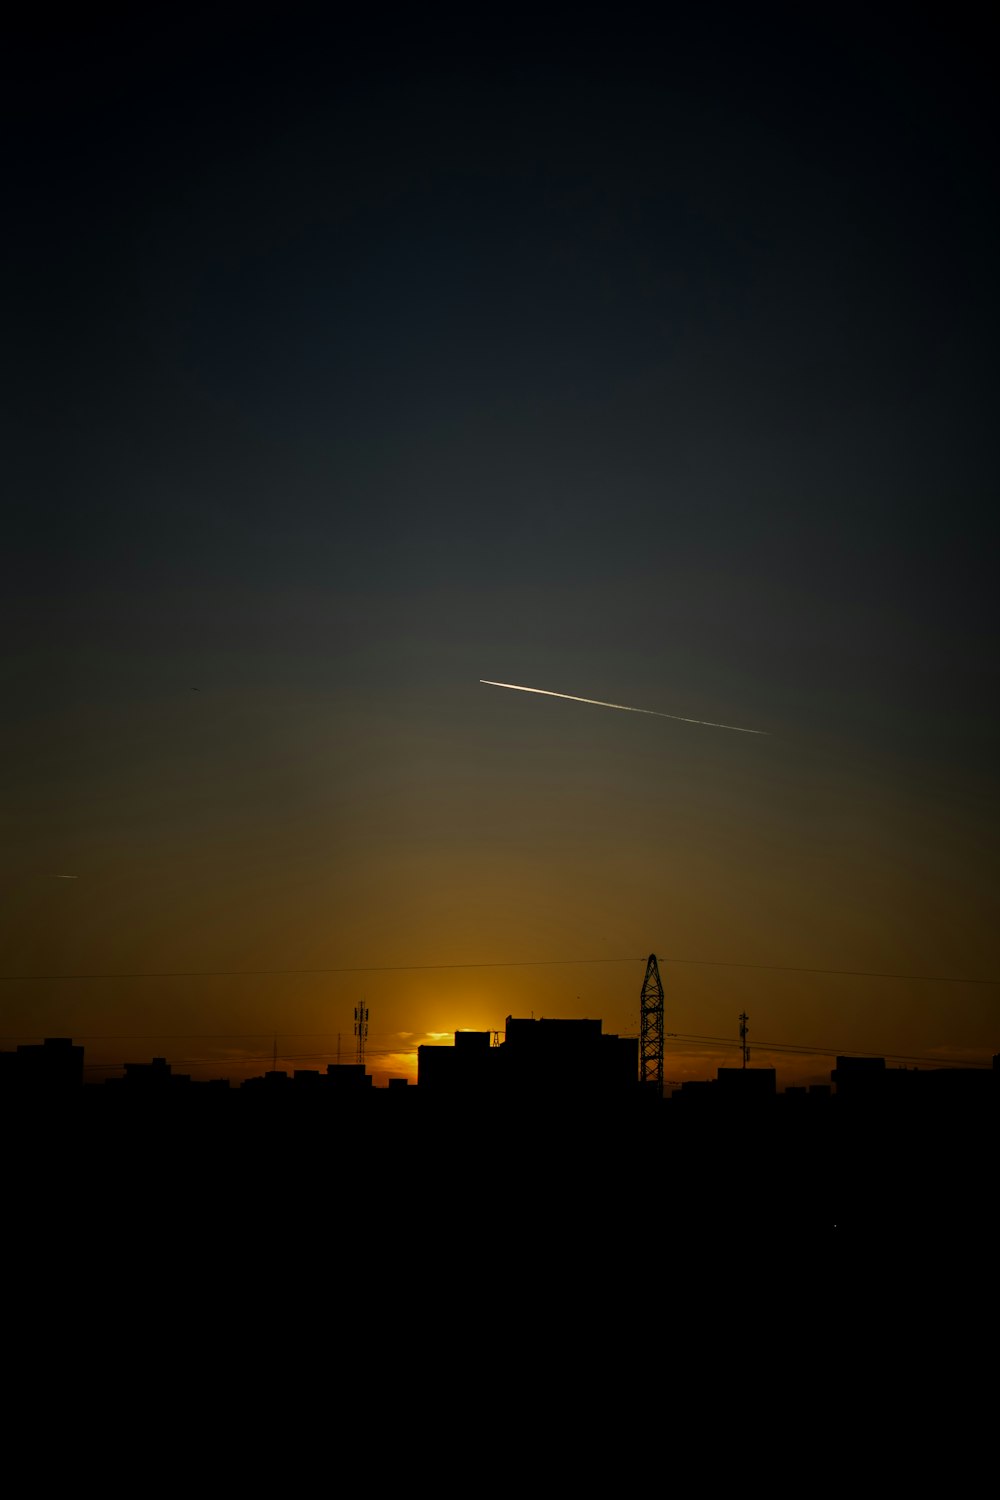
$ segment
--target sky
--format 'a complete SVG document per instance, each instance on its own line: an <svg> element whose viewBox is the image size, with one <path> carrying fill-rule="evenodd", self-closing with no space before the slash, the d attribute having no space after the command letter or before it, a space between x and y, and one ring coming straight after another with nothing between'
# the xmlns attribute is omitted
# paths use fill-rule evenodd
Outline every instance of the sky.
<svg viewBox="0 0 1000 1500"><path fill-rule="evenodd" d="M91 1077L158 1054L199 1078L355 1060L354 1006L369 1008L367 1060L376 1082L415 1074L415 1047L468 1028L501 1032L507 1015L601 1017L605 1031L636 1035L647 954L657 953L664 984L668 1083L736 1063L740 1011L748 1013L753 1064L776 1066L779 1085L827 1080L838 1052L987 1066L1000 1047L997 341L996 44L963 5L931 18L884 7L716 7L687 14L479 11L475 26L434 10L353 20L294 5L114 10L65 22L22 21L5 56L6 140L2 817L0 828L0 1048L54 1034L84 1042ZM652 711L641 715L487 684L500 681Z"/></svg>

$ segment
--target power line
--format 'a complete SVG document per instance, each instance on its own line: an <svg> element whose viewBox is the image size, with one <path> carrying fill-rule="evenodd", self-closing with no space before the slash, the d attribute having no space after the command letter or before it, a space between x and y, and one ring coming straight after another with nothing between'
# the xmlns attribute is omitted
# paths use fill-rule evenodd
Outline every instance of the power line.
<svg viewBox="0 0 1000 1500"><path fill-rule="evenodd" d="M152 971L54 974L0 974L0 982L41 982L174 979L229 977L279 977L371 973L387 973L555 966L577 966L607 964L645 964L647 959L623 958L571 958L565 959L503 961L477 961L465 963L411 964L272 969L184 971ZM1000 985L1000 978L957 976L880 971L859 971L813 966L780 965L741 961L712 960L666 956L662 963L686 966L706 966L831 976L995 987Z"/></svg>
<svg viewBox="0 0 1000 1500"><path fill-rule="evenodd" d="M684 965L695 965L825 975L939 983L996 986L1000 985L1000 979L891 972L887 971L858 971L819 967L780 965L718 960L668 958L663 962Z"/></svg>
<svg viewBox="0 0 1000 1500"><path fill-rule="evenodd" d="M284 969L257 969L234 971L157 971L59 974L0 975L0 982L126 979L130 980L217 977L272 977L391 972L408 972L544 966L634 963L635 959L567 959L425 964L352 966Z"/></svg>
<svg viewBox="0 0 1000 1500"><path fill-rule="evenodd" d="M815 1055L825 1057L850 1056L874 1056L870 1051L862 1052L858 1049L839 1046L823 1047L801 1044L759 1042L755 1043L758 1053L762 1050L797 1055ZM937 1067L962 1067L977 1068L983 1065L962 1060L950 1060L926 1054L919 1055L891 1053L878 1053L888 1060L922 1063ZM736 1048L742 1044L731 1037L703 1036L670 1032L666 1034L671 1039L704 1045L719 1045Z"/></svg>

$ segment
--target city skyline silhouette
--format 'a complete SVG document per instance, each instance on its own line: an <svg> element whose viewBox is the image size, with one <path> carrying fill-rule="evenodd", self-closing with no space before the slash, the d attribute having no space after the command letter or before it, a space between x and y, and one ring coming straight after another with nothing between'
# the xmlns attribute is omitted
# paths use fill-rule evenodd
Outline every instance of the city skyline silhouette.
<svg viewBox="0 0 1000 1500"><path fill-rule="evenodd" d="M345 1016L343 1030L291 1034L276 1026L269 1032L218 1034L134 1034L128 1040L158 1042L174 1062L204 1077L228 1068L237 1081L253 1075L256 1064L267 1057L277 1064L279 1038L281 1063L291 1067L309 1062L340 1062L356 1055L357 1025L349 1031L350 1014ZM762 1037L758 1025L754 1045L757 1055L776 1068L782 1088L823 1082L823 1060L845 1055L870 1055L870 1049L851 1048L837 1043L798 1045L792 1038ZM703 1076L741 1046L740 1025L748 1019L742 1012L730 1034L681 1033L671 1026L666 1033L670 1064L664 1079L672 1087ZM407 1077L416 1082L417 1053L421 1044L413 1032L386 1036L376 1031L364 1054L380 1087L391 1078ZM943 975L875 974L836 970L818 970L791 968L792 974L822 974L834 980L874 980L995 990L1000 983L985 978L961 979ZM883 1050L888 1060L902 1066L983 1068L991 1065L992 1051L985 1046L964 1054L944 1048L917 1054ZM585 968L592 963L639 967L639 960L563 960L418 966L429 972L570 967ZM124 1067L120 1036L86 1035L95 1055L87 1066L93 1075L113 1075ZM131 981L155 978L190 981L202 978L248 978L246 972L229 974L95 975L46 976L59 984L99 979ZM783 966L706 960L662 959L671 976L685 966L789 973ZM616 1008L628 1021L621 1029L624 1035L639 1036L641 1004ZM41 1033L0 1036L2 1043L39 1042ZM423 1041L435 1042L469 1027L427 1032ZM359 973L355 968L343 970L317 969L315 974ZM566 1003L557 1001L549 1016L567 1013ZM838 1026L838 1007L830 1006L831 1028ZM26 979L0 975L0 983L24 983ZM272 971L263 971L269 980L288 977ZM366 966L361 973L381 973L377 966ZM499 1036L500 1023L485 1028ZM391 972L410 972L404 964ZM668 991L665 1004L669 1008L672 997ZM199 1042L207 1049L199 1054Z"/></svg>

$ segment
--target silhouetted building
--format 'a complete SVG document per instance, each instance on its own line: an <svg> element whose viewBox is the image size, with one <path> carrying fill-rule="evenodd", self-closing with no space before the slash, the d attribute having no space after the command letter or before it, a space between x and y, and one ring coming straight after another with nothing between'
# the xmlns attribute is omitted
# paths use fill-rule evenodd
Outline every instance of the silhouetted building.
<svg viewBox="0 0 1000 1500"><path fill-rule="evenodd" d="M490 1032L456 1031L452 1046L425 1044L418 1048L418 1087L426 1091L457 1093L476 1095L495 1088L500 1082L500 1048L492 1048Z"/></svg>
<svg viewBox="0 0 1000 1500"><path fill-rule="evenodd" d="M509 1098L606 1097L638 1091L639 1039L603 1033L601 1020L527 1019L507 1017L503 1043L493 1046L490 1032L456 1032L454 1047L422 1045L418 1050L418 1086L430 1091L476 1095L489 1092Z"/></svg>
<svg viewBox="0 0 1000 1500"><path fill-rule="evenodd" d="M688 1080L672 1092L671 1100L683 1100L685 1106L696 1104L717 1109L750 1106L766 1100L773 1100L777 1095L775 1068L737 1068L719 1067L715 1080Z"/></svg>
<svg viewBox="0 0 1000 1500"><path fill-rule="evenodd" d="M21 1093L69 1093L79 1088L83 1081L84 1047L74 1044L70 1038L46 1038L41 1044L20 1044L15 1051L0 1053L0 1089Z"/></svg>
<svg viewBox="0 0 1000 1500"><path fill-rule="evenodd" d="M673 1089L670 1096L671 1100L683 1101L685 1105L692 1103L704 1103L715 1097L717 1090L716 1080L697 1079L683 1081L678 1088Z"/></svg>
<svg viewBox="0 0 1000 1500"><path fill-rule="evenodd" d="M837 1097L841 1099L880 1099L885 1097L886 1066L884 1057L843 1057L837 1056L835 1069L831 1073L831 1078L836 1090Z"/></svg>
<svg viewBox="0 0 1000 1500"><path fill-rule="evenodd" d="M599 1095L632 1091L638 1087L639 1046L637 1038L622 1038L614 1034L603 1034L601 1020L519 1019L507 1017L503 1049L506 1086L520 1090Z"/></svg>
<svg viewBox="0 0 1000 1500"><path fill-rule="evenodd" d="M191 1084L191 1075L173 1074L172 1065L162 1057L155 1057L148 1063L124 1063L123 1077L106 1079L106 1084L117 1087L123 1087L131 1092L138 1091L149 1093L177 1092L188 1089Z"/></svg>
<svg viewBox="0 0 1000 1500"><path fill-rule="evenodd" d="M263 1075L244 1079L240 1086L241 1090L249 1090L255 1092L266 1092L270 1093L283 1092L292 1088L293 1084L285 1070L267 1070Z"/></svg>
<svg viewBox="0 0 1000 1500"><path fill-rule="evenodd" d="M887 1067L884 1058L837 1057L837 1068L831 1074L838 1098L855 1103L883 1107L931 1110L938 1118L967 1106L975 1108L1000 1097L1000 1076L994 1068L929 1068Z"/></svg>
<svg viewBox="0 0 1000 1500"><path fill-rule="evenodd" d="M337 1095L354 1094L370 1090L373 1086L372 1076L367 1072L364 1063L354 1063L350 1064L328 1064L324 1081L325 1086L335 1091Z"/></svg>

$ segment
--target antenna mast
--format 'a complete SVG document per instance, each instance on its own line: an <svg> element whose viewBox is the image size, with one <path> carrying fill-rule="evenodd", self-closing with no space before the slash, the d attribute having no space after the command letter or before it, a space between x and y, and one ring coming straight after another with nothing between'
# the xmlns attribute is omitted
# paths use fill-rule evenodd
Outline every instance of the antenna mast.
<svg viewBox="0 0 1000 1500"><path fill-rule="evenodd" d="M641 996L640 1059L642 1084L654 1086L659 1096L663 1093L664 1031L664 994L655 954L649 954Z"/></svg>
<svg viewBox="0 0 1000 1500"><path fill-rule="evenodd" d="M361 1004L356 1006L354 1012L354 1032L357 1039L357 1063L364 1067L365 1059L365 1050L368 1033L369 1010L363 1001Z"/></svg>
<svg viewBox="0 0 1000 1500"><path fill-rule="evenodd" d="M748 1016L746 1012L741 1012L739 1017L740 1027L740 1038L742 1053L742 1068L745 1069L750 1056L749 1048L747 1043L748 1027Z"/></svg>

